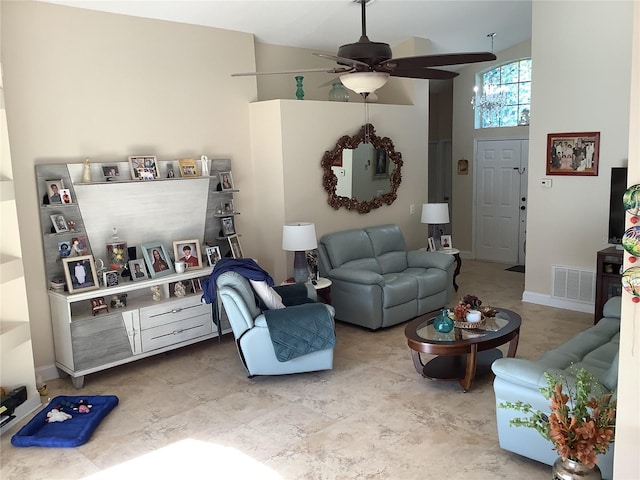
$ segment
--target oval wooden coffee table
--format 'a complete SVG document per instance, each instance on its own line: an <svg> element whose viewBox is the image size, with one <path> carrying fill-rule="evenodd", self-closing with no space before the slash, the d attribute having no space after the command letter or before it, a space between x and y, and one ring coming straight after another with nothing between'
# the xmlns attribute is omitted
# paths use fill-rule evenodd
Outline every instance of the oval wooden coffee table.
<svg viewBox="0 0 640 480"><path fill-rule="evenodd" d="M432 326L434 318L433 313L421 316L406 325L405 334L417 372L426 378L449 381L458 380L465 392L470 389L477 371L490 370L491 363L504 355L497 347L510 342L507 357L514 357L518 346L521 317L516 313L506 309L494 307L498 312L495 318L488 318L483 328L470 330L455 328L449 333L438 333ZM420 357L420 353L427 353L437 356L425 364Z"/></svg>

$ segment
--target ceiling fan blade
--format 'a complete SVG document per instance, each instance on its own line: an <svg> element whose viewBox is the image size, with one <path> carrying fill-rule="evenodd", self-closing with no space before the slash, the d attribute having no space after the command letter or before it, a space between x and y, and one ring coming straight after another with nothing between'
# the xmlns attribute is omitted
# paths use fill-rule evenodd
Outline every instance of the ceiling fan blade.
<svg viewBox="0 0 640 480"><path fill-rule="evenodd" d="M428 68L418 68L400 69L396 68L390 72L390 76L398 77L437 80L445 80L454 78L459 75L457 72Z"/></svg>
<svg viewBox="0 0 640 480"><path fill-rule="evenodd" d="M401 58L394 58L380 63L379 66L395 69L399 68L406 69L444 66L449 65L453 65L482 62L496 60L497 57L492 53L488 52L472 52L468 53L444 54L427 55Z"/></svg>
<svg viewBox="0 0 640 480"><path fill-rule="evenodd" d="M343 57L333 55L317 53L313 53L313 55L333 60L341 64L350 65L353 67L363 67L369 70L370 66L367 63Z"/></svg>
<svg viewBox="0 0 640 480"><path fill-rule="evenodd" d="M292 74L301 73L320 72L338 74L349 73L354 71L354 69L345 67L343 68L321 68L305 69L301 69L286 71L262 72L251 72L235 73L231 74L232 77L247 76L274 75L277 74Z"/></svg>

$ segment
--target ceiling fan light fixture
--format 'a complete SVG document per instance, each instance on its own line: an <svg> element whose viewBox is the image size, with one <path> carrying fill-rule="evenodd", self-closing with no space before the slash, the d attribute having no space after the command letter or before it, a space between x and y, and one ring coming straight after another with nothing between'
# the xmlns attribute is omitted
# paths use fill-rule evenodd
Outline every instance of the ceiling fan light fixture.
<svg viewBox="0 0 640 480"><path fill-rule="evenodd" d="M340 76L340 79L345 87L359 94L368 93L372 93L386 84L390 74L383 72L355 72L346 74Z"/></svg>

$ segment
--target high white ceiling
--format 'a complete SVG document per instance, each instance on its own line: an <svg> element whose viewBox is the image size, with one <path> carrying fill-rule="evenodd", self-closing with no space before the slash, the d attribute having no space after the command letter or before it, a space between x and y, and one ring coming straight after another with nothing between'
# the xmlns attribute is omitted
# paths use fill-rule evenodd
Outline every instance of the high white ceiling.
<svg viewBox="0 0 640 480"><path fill-rule="evenodd" d="M251 0L43 0L52 3L108 12L208 26L255 34L257 42L298 47L335 53L340 45L358 41L361 31L360 5L352 0ZM531 37L531 0L374 0L367 5L367 34L370 40L395 45L411 37L431 39L432 53L452 53L491 50L491 41L486 35L495 31L494 52L498 52Z"/></svg>

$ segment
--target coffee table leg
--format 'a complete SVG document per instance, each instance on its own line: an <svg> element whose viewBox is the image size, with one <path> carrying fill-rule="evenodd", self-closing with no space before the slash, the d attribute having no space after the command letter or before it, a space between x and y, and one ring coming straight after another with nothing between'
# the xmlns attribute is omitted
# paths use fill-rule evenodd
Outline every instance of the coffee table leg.
<svg viewBox="0 0 640 480"><path fill-rule="evenodd" d="M519 339L519 329L515 337L510 341L507 356L511 358L515 357L518 345Z"/></svg>
<svg viewBox="0 0 640 480"><path fill-rule="evenodd" d="M422 362L419 352L415 351L416 350L411 350L412 357L415 369L421 376L424 376L424 365Z"/></svg>
<svg viewBox="0 0 640 480"><path fill-rule="evenodd" d="M471 347L471 351L467 354L465 374L464 378L460 380L460 384L465 392L466 392L470 389L475 376L476 371L477 351L477 344L473 344Z"/></svg>

